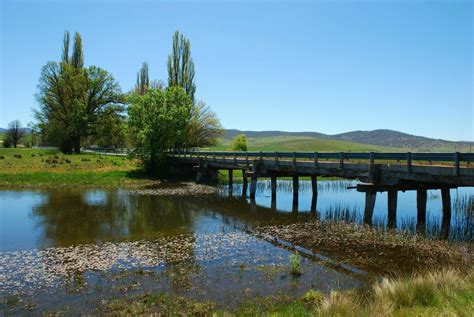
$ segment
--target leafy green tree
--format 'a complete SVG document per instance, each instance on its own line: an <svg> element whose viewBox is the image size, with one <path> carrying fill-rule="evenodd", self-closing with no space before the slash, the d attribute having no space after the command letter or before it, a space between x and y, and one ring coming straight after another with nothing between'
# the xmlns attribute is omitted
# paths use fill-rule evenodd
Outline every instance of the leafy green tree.
<svg viewBox="0 0 474 317"><path fill-rule="evenodd" d="M187 136L187 129L193 103L182 87L168 87L167 89L151 88L143 95L137 94L132 94L128 97L129 105L128 111L129 119L130 134L136 149L136 155L141 158L149 172L156 174L162 173L165 166L167 152L175 148L179 145L184 144Z"/></svg>
<svg viewBox="0 0 474 317"><path fill-rule="evenodd" d="M127 130L127 124L125 116L121 115L117 115L112 113L109 113L104 115L99 118L98 126L96 135L92 136L93 143L100 147L111 148L122 148L126 147L128 139ZM113 109L108 109L105 111L113 111Z"/></svg>
<svg viewBox="0 0 474 317"><path fill-rule="evenodd" d="M21 140L26 134L26 132L22 126L21 122L18 120L14 120L8 124L8 128L5 134L4 139L4 147L8 147L13 146L15 149Z"/></svg>
<svg viewBox="0 0 474 317"><path fill-rule="evenodd" d="M216 145L219 137L223 136L224 132L219 120L214 112L203 102L199 101L192 107L191 116L188 128L188 136L186 143L188 148L199 147L206 147Z"/></svg>
<svg viewBox="0 0 474 317"><path fill-rule="evenodd" d="M65 32L62 59L61 63L49 62L43 67L40 78L37 97L39 108L35 110L36 127L50 143L59 145L61 150L66 153L74 152L79 154L81 145L81 138L98 134L100 122L108 122L103 117L108 116L119 116L124 109L122 103L122 96L119 85L107 71L95 66L83 68L84 60L82 49L82 41L80 35L75 33L73 53L69 58L69 33Z"/></svg>
<svg viewBox="0 0 474 317"><path fill-rule="evenodd" d="M243 134L241 135L239 135L235 136L232 142L232 150L237 151L247 151L247 139L245 135Z"/></svg>
<svg viewBox="0 0 474 317"><path fill-rule="evenodd" d="M190 45L190 41L177 31L173 34L172 54L168 56L167 66L168 70L168 87L178 86L182 87L194 103L194 96L196 88L194 81L195 72L194 63L191 57Z"/></svg>

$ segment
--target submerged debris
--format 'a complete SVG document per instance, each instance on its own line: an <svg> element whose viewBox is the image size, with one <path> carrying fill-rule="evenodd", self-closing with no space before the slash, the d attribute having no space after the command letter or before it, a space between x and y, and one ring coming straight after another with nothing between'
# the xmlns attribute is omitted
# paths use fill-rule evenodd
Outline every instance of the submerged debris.
<svg viewBox="0 0 474 317"><path fill-rule="evenodd" d="M146 195L171 196L192 196L213 195L219 193L219 188L211 186L189 182L167 183L161 182L147 186L144 188L129 190L129 192L133 194Z"/></svg>

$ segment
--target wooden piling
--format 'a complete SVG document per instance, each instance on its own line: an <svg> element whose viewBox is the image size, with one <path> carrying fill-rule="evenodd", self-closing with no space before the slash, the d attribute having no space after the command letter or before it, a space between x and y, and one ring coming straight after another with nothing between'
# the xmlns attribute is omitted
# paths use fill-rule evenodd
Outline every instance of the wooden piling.
<svg viewBox="0 0 474 317"><path fill-rule="evenodd" d="M313 193L311 200L311 207L310 212L313 214L315 214L317 210L317 195L314 195Z"/></svg>
<svg viewBox="0 0 474 317"><path fill-rule="evenodd" d="M450 189L448 188L443 188L445 189L441 189L442 203L443 214L442 219L442 237L444 238L448 238L449 234L451 218L451 206Z"/></svg>
<svg viewBox="0 0 474 317"><path fill-rule="evenodd" d="M251 177L250 190L250 197L251 199L255 199L256 190L257 184L257 177L254 173Z"/></svg>
<svg viewBox="0 0 474 317"><path fill-rule="evenodd" d="M376 198L376 192L374 191L367 191L365 194L366 198L365 199L364 218L363 220L365 224L372 225L372 220L373 214Z"/></svg>
<svg viewBox="0 0 474 317"><path fill-rule="evenodd" d="M234 170L230 169L228 171L228 190L229 194L232 194L233 190L233 171Z"/></svg>
<svg viewBox="0 0 474 317"><path fill-rule="evenodd" d="M298 196L299 188L299 177L297 176L293 176L293 211L296 212L298 211L298 202L299 194Z"/></svg>
<svg viewBox="0 0 474 317"><path fill-rule="evenodd" d="M388 190L388 227L391 228L395 228L396 226L396 219L397 203L397 199L398 191L394 190L390 190L389 192Z"/></svg>
<svg viewBox="0 0 474 317"><path fill-rule="evenodd" d="M313 176L315 175L311 176L312 192L313 196L317 196L318 195L317 180L317 176Z"/></svg>
<svg viewBox="0 0 474 317"><path fill-rule="evenodd" d="M242 170L242 177L243 181L242 192L242 196L245 197L246 197L247 193L248 184L248 180L245 174L245 170Z"/></svg>
<svg viewBox="0 0 474 317"><path fill-rule="evenodd" d="M275 199L276 200L277 181L277 180L276 176L271 176L271 197L272 203Z"/></svg>
<svg viewBox="0 0 474 317"><path fill-rule="evenodd" d="M423 189L418 189L417 192L417 228L419 224L421 226L425 224L426 220L426 211L427 195L427 191Z"/></svg>

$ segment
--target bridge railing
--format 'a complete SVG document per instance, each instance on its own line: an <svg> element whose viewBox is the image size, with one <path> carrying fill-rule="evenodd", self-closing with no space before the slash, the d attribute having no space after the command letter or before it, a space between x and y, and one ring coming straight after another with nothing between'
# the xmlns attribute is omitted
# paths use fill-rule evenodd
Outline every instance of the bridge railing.
<svg viewBox="0 0 474 317"><path fill-rule="evenodd" d="M251 159L260 158L295 159L305 159L312 160L316 159L339 160L368 160L373 163L377 160L382 161L406 161L410 163L414 161L435 162L451 162L458 164L461 162L474 162L474 153L462 153L458 152L452 153L422 153L418 152L414 153L410 152L404 153L356 152L281 152L277 151L275 152L263 151L259 152L255 151L244 152L238 151L205 151L183 150L176 150L173 154L197 157L206 157L210 158L214 157L235 158L247 158Z"/></svg>

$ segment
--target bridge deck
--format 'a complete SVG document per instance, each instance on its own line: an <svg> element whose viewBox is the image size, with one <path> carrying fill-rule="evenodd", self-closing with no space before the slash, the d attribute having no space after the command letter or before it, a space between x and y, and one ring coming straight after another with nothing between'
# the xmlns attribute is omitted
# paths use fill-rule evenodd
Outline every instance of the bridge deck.
<svg viewBox="0 0 474 317"><path fill-rule="evenodd" d="M192 152L190 153L177 155L177 159L184 164L191 164L213 169L248 170L247 176L263 177L294 176L313 176L336 177L361 180L363 182L381 186L400 186L400 189L409 189L416 184L423 186L436 188L466 186L474 186L474 169L469 166L474 159L474 155L457 153L415 153L411 154L403 153L323 153L285 153L255 152L251 153L239 152ZM389 159L403 158L409 158L403 163L395 161L389 163ZM328 156L339 159L338 161L328 160ZM378 154L380 163L375 161ZM368 162L364 162L364 156L368 158ZM435 161L435 165L427 163ZM451 156L452 162L448 161Z"/></svg>

